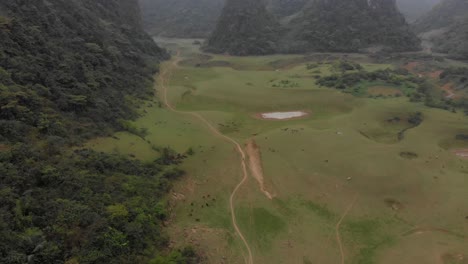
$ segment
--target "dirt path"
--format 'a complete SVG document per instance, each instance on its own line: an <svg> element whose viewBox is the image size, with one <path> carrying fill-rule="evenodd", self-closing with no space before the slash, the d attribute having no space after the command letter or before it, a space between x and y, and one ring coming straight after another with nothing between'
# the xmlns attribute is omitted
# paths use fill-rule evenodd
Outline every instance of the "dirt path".
<svg viewBox="0 0 468 264"><path fill-rule="evenodd" d="M341 262L339 263L344 264L345 262L345 255L341 238L340 231L340 227L342 222L353 207L356 202L357 198L357 196L355 196L355 197L351 203L349 205L343 214L339 221L336 225L335 229L337 242L339 246L341 257Z"/></svg>
<svg viewBox="0 0 468 264"><path fill-rule="evenodd" d="M251 139L247 142L246 147L246 151L248 155L249 159L249 164L250 172L251 170L253 176L257 181L259 183L260 189L270 200L274 197L265 187L264 180L263 165L262 167L261 153L260 149L256 143L254 139Z"/></svg>
<svg viewBox="0 0 468 264"><path fill-rule="evenodd" d="M453 90L453 84L449 83L445 84L442 88L447 94L445 97L448 99L453 99L456 95Z"/></svg>
<svg viewBox="0 0 468 264"><path fill-rule="evenodd" d="M235 214L234 201L235 196L238 191L243 184L247 181L248 177L247 167L245 159L246 159L246 155L243 150L241 146L238 142L231 138L223 134L216 129L209 121L199 114L195 112L186 112L177 110L174 106L172 106L167 97L167 85L169 81L172 70L177 67L178 64L181 60L179 51L171 63L159 76L159 82L162 89L162 95L164 103L168 109L176 113L187 115L191 116L197 119L206 125L212 134L218 137L223 139L228 142L232 143L235 147L241 158L241 165L243 173L243 177L242 179L233 191L230 196L230 207L232 222L234 228L236 232L239 236L244 244L246 248L248 253L248 257L246 262L249 264L254 264L253 260L252 253L251 249L247 241L238 226Z"/></svg>

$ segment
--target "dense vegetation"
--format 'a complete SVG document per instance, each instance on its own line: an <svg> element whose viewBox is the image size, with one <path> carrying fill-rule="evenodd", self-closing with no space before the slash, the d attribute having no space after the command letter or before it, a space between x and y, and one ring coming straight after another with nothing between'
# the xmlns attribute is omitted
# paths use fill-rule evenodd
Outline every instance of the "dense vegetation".
<svg viewBox="0 0 468 264"><path fill-rule="evenodd" d="M169 1L165 0L139 0L142 7L142 12L144 24L148 32L154 35L166 37L203 38L207 37L214 28L226 0L173 0Z"/></svg>
<svg viewBox="0 0 468 264"><path fill-rule="evenodd" d="M224 8L216 28L207 41L206 51L217 53L225 53L233 55L249 55L251 54L262 55L274 53L277 49L276 45L279 34L278 32L279 24L271 13L267 12L266 3L262 0L228 0Z"/></svg>
<svg viewBox="0 0 468 264"><path fill-rule="evenodd" d="M224 6L227 0L139 0L142 10L144 26L149 33L156 36L186 38L207 38L215 28ZM267 8L280 19L284 17L289 16L301 11L301 10L308 0L271 0L267 2Z"/></svg>
<svg viewBox="0 0 468 264"><path fill-rule="evenodd" d="M413 28L420 33L424 33L426 39L432 43L431 49L436 52L446 53L455 58L462 59L468 58L468 2L464 0L443 0L440 4L436 6L428 13L416 21Z"/></svg>
<svg viewBox="0 0 468 264"><path fill-rule="evenodd" d="M0 235L0 263L139 263L154 258L152 263L191 263L196 262L196 257L190 249L174 252L165 257L161 253L168 243L162 227L167 212L162 197L170 187L170 181L183 173L174 165L181 160L169 151L163 152L161 158L151 163L145 164L127 157L99 153L75 147L84 140L99 135L108 135L112 130L124 128L122 120L136 116L135 102L153 96L152 76L157 70L157 62L168 56L140 29L137 3L133 0L106 1L102 0L43 0L27 1L5 0L0 2Z"/></svg>
<svg viewBox="0 0 468 264"><path fill-rule="evenodd" d="M290 32L294 32L284 40L288 42L282 45L289 49L300 52L305 51L342 51L346 52L355 51L374 46L394 51L402 51L415 50L419 49L420 43L419 39L412 33L403 16L398 10L395 1L381 0L318 0L312 2L304 11L302 15L293 19L288 27ZM293 39L292 45L290 39Z"/></svg>
<svg viewBox="0 0 468 264"><path fill-rule="evenodd" d="M359 92L361 86L367 83L378 83L398 87L408 87L415 88L424 83L424 79L411 74L407 70L403 69L394 70L390 69L371 71L367 71L359 64L346 61L340 61L334 64L335 71L336 72L330 75L321 77L317 79L316 83L321 86L330 87L354 93ZM411 92L406 95L414 95L414 91Z"/></svg>
<svg viewBox="0 0 468 264"><path fill-rule="evenodd" d="M296 14L282 21L282 25L274 21L273 16L268 10L279 11L273 7L265 10L263 1L231 1L227 3L217 26L217 30L210 37L206 50L211 52L222 53L226 52L235 55L258 55L272 53L300 53L314 51L355 52L368 48L375 48L393 51L411 51L420 49L420 41L410 29L403 16L398 10L395 0L390 1L384 0L318 0L307 3L294 0L292 5L289 1L276 1L275 5L287 4L294 9L290 11L284 10L283 16Z"/></svg>
<svg viewBox="0 0 468 264"><path fill-rule="evenodd" d="M436 52L447 53L450 57L460 59L468 59L468 16L463 20L455 23L439 35L434 36L431 40L433 45L432 50Z"/></svg>
<svg viewBox="0 0 468 264"><path fill-rule="evenodd" d="M415 22L413 26L415 30L419 33L427 32L432 30L444 28L449 27L458 22L464 20L468 13L468 2L464 0L441 0L441 2L437 5L429 12L421 17Z"/></svg>
<svg viewBox="0 0 468 264"><path fill-rule="evenodd" d="M449 110L454 110L459 107L464 109L467 109L462 101L454 101L444 97L440 90L435 84L424 77L413 74L402 68L396 69L390 69L371 71L366 71L363 67L353 63L345 61L341 61L335 64L335 73L327 76L319 77L315 82L321 86L334 88L357 96L386 97L382 95L369 95L364 91L369 87L375 86L392 87L401 91L392 95L399 97L403 95L407 96L413 102L421 102L430 107L439 108ZM461 69L457 68L442 73L441 78L457 78L453 75L459 76Z"/></svg>
<svg viewBox="0 0 468 264"><path fill-rule="evenodd" d="M404 14L408 21L414 21L427 12L431 10L433 6L440 2L440 0L397 0L397 4L400 11Z"/></svg>
<svg viewBox="0 0 468 264"><path fill-rule="evenodd" d="M281 18L293 15L301 11L304 7L309 1L307 0L270 0L268 6L272 13L276 15Z"/></svg>

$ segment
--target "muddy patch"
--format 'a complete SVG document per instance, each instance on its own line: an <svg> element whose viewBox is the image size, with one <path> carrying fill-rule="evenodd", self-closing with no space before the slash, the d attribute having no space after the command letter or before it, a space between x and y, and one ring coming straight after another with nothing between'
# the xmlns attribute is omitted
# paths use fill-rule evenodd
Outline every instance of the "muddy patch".
<svg viewBox="0 0 468 264"><path fill-rule="evenodd" d="M466 255L459 253L447 253L443 255L442 256L441 258L444 264L468 264L468 258Z"/></svg>
<svg viewBox="0 0 468 264"><path fill-rule="evenodd" d="M286 112L273 112L259 113L255 115L257 118L267 120L285 120L296 119L305 117L309 115L309 113L304 111L290 111Z"/></svg>
<svg viewBox="0 0 468 264"><path fill-rule="evenodd" d="M253 139L251 139L247 142L246 147L246 152L248 156L249 160L249 168L253 177L256 179L262 192L270 199L274 199L274 195L270 192L269 192L265 186L265 182L262 162L261 151L259 147Z"/></svg>
<svg viewBox="0 0 468 264"><path fill-rule="evenodd" d="M11 147L7 145L4 144L0 144L0 152L3 152L11 150Z"/></svg>
<svg viewBox="0 0 468 264"><path fill-rule="evenodd" d="M419 228L415 228L407 232L403 233L403 236L420 235L420 234L431 233L440 233L452 235L459 237L459 235L448 230L442 228L432 227L417 227Z"/></svg>
<svg viewBox="0 0 468 264"><path fill-rule="evenodd" d="M443 71L441 70L436 70L438 71L434 71L427 74L427 76L433 79L439 79L441 74L442 74Z"/></svg>
<svg viewBox="0 0 468 264"><path fill-rule="evenodd" d="M451 151L457 156L461 158L468 159L468 149L459 149Z"/></svg>
<svg viewBox="0 0 468 264"><path fill-rule="evenodd" d="M406 64L403 68L409 71L410 72L414 73L416 69L419 65L421 63L417 62L413 62L415 61L411 62L410 62Z"/></svg>
<svg viewBox="0 0 468 264"><path fill-rule="evenodd" d="M445 93L445 98L450 99L454 99L456 96L456 94L453 88L454 85L451 83L446 83L442 88L442 89Z"/></svg>

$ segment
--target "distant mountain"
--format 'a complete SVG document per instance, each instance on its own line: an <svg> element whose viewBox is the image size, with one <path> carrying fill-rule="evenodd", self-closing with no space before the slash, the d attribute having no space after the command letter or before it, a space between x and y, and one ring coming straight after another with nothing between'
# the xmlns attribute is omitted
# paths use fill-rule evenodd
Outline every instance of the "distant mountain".
<svg viewBox="0 0 468 264"><path fill-rule="evenodd" d="M289 49L292 51L341 51L348 52L370 47L379 47L394 51L400 51L417 50L420 46L420 41L410 29L403 16L399 11L394 0L315 0L308 5L301 15L292 20L288 27L289 35L281 46Z"/></svg>
<svg viewBox="0 0 468 264"><path fill-rule="evenodd" d="M205 50L214 53L224 53L234 55L261 55L275 53L277 50L276 44L279 36L279 24L273 15L267 10L265 1L261 0L227 0L226 4L219 19L217 26L207 41Z"/></svg>
<svg viewBox="0 0 468 264"><path fill-rule="evenodd" d="M143 19L145 28L150 34L167 37L203 38L207 37L214 29L219 16L225 3L225 0L139 0L142 11Z"/></svg>
<svg viewBox="0 0 468 264"><path fill-rule="evenodd" d="M300 12L309 1L310 0L269 0L268 4L267 5L271 12L280 18L292 15L298 12Z"/></svg>
<svg viewBox="0 0 468 264"><path fill-rule="evenodd" d="M430 44L431 49L436 52L446 53L455 58L468 59L468 0L443 0L440 4L436 5L431 11L417 20L413 26L416 31L420 33Z"/></svg>
<svg viewBox="0 0 468 264"><path fill-rule="evenodd" d="M427 32L433 30L451 27L457 23L462 22L468 15L468 0L442 0L439 4L435 6L432 10L420 18L415 22L413 26L416 31L420 33Z"/></svg>
<svg viewBox="0 0 468 264"><path fill-rule="evenodd" d="M413 22L414 21L424 14L430 11L433 7L434 6L440 2L440 0L397 0L397 4L399 9L409 22Z"/></svg>
<svg viewBox="0 0 468 264"><path fill-rule="evenodd" d="M450 55L451 57L461 59L468 59L468 18L458 21L446 30L443 31L440 35L436 36L432 40L432 50L436 52L446 53Z"/></svg>
<svg viewBox="0 0 468 264"><path fill-rule="evenodd" d="M147 31L153 35L167 37L194 38L207 38L215 28L224 6L227 0L139 0L142 11L144 25ZM309 0L266 0L267 9L272 13L279 18L289 16L300 11Z"/></svg>

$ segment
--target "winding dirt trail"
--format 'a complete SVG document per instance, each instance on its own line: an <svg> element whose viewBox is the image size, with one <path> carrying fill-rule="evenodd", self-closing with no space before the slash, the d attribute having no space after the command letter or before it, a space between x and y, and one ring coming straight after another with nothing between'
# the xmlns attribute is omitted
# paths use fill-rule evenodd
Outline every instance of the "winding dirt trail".
<svg viewBox="0 0 468 264"><path fill-rule="evenodd" d="M341 257L341 262L339 263L344 264L345 262L345 255L341 238L340 232L340 228L341 224L347 215L351 210L356 202L357 198L357 196L355 196L355 197L351 203L349 205L343 214L339 221L336 225L335 229L337 242L339 246Z"/></svg>
<svg viewBox="0 0 468 264"><path fill-rule="evenodd" d="M244 185L248 178L248 175L246 161L246 155L241 146L237 141L223 134L210 123L209 121L199 114L195 112L186 112L177 110L169 101L167 95L167 86L173 69L177 68L178 64L181 60L179 51L177 54L170 65L171 66L166 67L163 72L159 76L159 82L162 89L162 95L164 103L168 109L175 113L187 115L191 116L197 119L206 125L212 134L218 137L223 139L228 142L232 143L235 147L241 158L241 165L243 173L243 178L235 188L230 196L230 207L232 222L234 229L241 239L246 248L248 253L247 264L254 264L253 260L252 253L251 249L247 241L238 226L235 214L234 199L236 194L242 185Z"/></svg>
<svg viewBox="0 0 468 264"><path fill-rule="evenodd" d="M262 163L261 152L259 147L256 143L254 139L251 139L247 142L246 147L246 151L248 155L249 159L249 167L253 177L256 179L259 185L260 189L265 195L268 199L272 200L274 197L274 195L268 191L266 187L265 188L264 175Z"/></svg>
<svg viewBox="0 0 468 264"><path fill-rule="evenodd" d="M445 97L448 99L452 99L455 98L456 95L454 91L453 90L453 85L452 83L448 83L442 87L442 91L443 89L446 93Z"/></svg>

